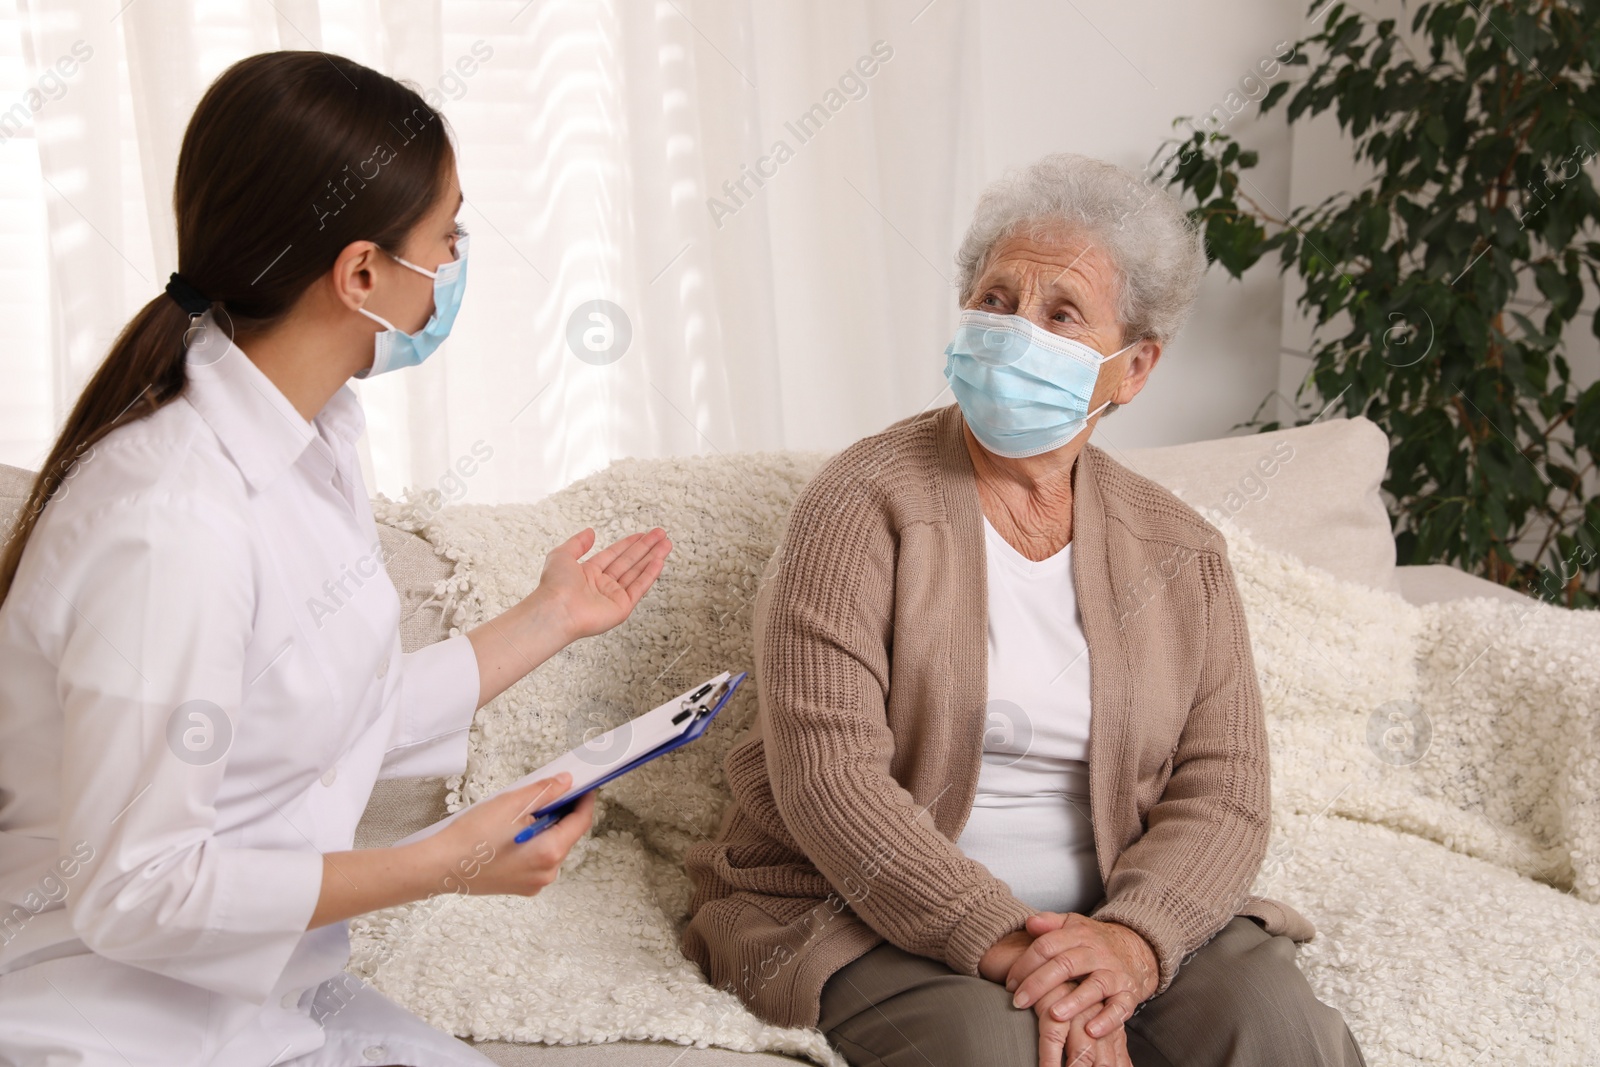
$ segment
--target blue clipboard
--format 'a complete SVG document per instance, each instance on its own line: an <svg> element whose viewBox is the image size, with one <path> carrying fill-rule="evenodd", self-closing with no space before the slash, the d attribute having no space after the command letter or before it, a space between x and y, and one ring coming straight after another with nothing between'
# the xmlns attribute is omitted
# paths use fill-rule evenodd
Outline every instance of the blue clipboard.
<svg viewBox="0 0 1600 1067"><path fill-rule="evenodd" d="M713 706L692 706L685 710L694 715L694 720L688 729L679 735L595 780L534 811L535 820L520 831L513 840L517 843L523 843L545 830L573 811L579 799L585 794L659 757L703 736L710 724L747 676L748 672L741 672L727 680L725 689Z"/></svg>

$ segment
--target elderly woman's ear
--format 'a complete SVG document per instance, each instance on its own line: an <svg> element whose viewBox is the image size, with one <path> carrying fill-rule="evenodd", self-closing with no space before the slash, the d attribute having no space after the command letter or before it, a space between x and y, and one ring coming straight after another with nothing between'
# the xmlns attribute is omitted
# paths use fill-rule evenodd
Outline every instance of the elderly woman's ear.
<svg viewBox="0 0 1600 1067"><path fill-rule="evenodd" d="M1164 351L1164 345L1155 339L1144 338L1117 359L1123 364L1120 376L1110 383L1110 393L1111 407L1107 409L1107 414L1128 403L1143 389Z"/></svg>

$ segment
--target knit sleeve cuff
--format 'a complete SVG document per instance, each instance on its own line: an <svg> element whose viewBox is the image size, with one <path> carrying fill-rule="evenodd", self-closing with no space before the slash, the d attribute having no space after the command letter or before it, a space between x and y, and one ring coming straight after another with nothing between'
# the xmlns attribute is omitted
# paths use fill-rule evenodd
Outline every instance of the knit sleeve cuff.
<svg viewBox="0 0 1600 1067"><path fill-rule="evenodd" d="M957 972L974 977L979 975L979 964L984 954L1004 935L1024 928L1027 919L1038 912L1007 892L988 897L969 911L952 931L946 949L946 963Z"/></svg>
<svg viewBox="0 0 1600 1067"><path fill-rule="evenodd" d="M1125 926L1141 936L1150 946L1157 959L1159 972L1159 983L1152 996L1159 995L1171 984L1187 951L1183 931L1174 920L1169 909L1158 904L1124 897L1108 901L1089 916L1099 922L1113 922Z"/></svg>

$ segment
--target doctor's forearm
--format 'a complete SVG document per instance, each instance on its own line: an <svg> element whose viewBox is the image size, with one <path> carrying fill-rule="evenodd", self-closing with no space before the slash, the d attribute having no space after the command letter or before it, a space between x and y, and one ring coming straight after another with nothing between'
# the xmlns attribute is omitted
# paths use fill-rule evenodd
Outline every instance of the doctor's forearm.
<svg viewBox="0 0 1600 1067"><path fill-rule="evenodd" d="M467 633L479 665L480 682L479 707L484 705L569 644L575 639L568 633L565 613L553 609L549 599L537 590L507 611Z"/></svg>
<svg viewBox="0 0 1600 1067"><path fill-rule="evenodd" d="M320 894L307 930L374 911L423 899L434 894L449 891L451 868L440 860L434 839L430 838L410 845L327 853L323 855L323 874Z"/></svg>

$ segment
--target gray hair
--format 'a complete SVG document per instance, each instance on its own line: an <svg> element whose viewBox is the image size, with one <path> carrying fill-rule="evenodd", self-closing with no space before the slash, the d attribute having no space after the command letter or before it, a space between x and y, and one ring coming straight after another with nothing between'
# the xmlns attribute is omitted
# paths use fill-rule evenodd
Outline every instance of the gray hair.
<svg viewBox="0 0 1600 1067"><path fill-rule="evenodd" d="M1039 233L1062 223L1085 234L1108 251L1118 279L1117 314L1125 342L1149 337L1165 344L1178 332L1192 309L1207 263L1200 232L1173 195L1118 166L1077 154L1050 154L1019 170L1011 170L984 188L956 257L961 305L965 307L996 243L1020 232Z"/></svg>

